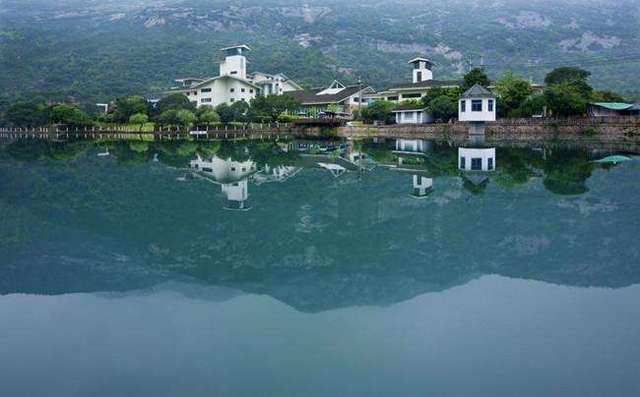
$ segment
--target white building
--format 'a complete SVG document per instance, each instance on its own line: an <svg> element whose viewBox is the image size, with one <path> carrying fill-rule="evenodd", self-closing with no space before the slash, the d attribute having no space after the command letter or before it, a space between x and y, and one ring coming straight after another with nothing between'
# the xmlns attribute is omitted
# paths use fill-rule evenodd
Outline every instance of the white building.
<svg viewBox="0 0 640 397"><path fill-rule="evenodd" d="M419 100L427 94L432 88L456 88L460 86L461 81L455 80L435 80L433 72L434 63L426 58L419 57L413 59L408 62L412 67L412 82L403 85L395 86L379 92L365 96L368 101L384 100L398 103L409 100Z"/></svg>
<svg viewBox="0 0 640 397"><path fill-rule="evenodd" d="M226 56L220 64L219 76L207 78L195 78L191 77L176 79L177 86L168 93L183 93L193 103L198 107L205 106L215 107L223 103L230 104L241 101L247 102L259 95L280 95L290 91L299 90L300 86L281 73L273 75L258 72L248 75L247 70L247 64L246 53L251 50L247 45L240 45L221 49Z"/></svg>
<svg viewBox="0 0 640 397"><path fill-rule="evenodd" d="M429 123L433 122L433 118L431 114L424 108L409 108L407 109L397 109L392 111L395 117L396 124L420 124Z"/></svg>
<svg viewBox="0 0 640 397"><path fill-rule="evenodd" d="M335 79L328 87L322 87L309 90L296 90L289 93L300 102L306 113L312 115L327 110L328 107L332 105L336 106L340 112L350 113L355 108L360 107L363 103L363 98L375 92L371 87L362 84L350 85L346 85Z"/></svg>
<svg viewBox="0 0 640 397"><path fill-rule="evenodd" d="M458 150L458 169L461 171L474 171L491 172L495 170L496 164L496 152L495 148L466 148L460 147Z"/></svg>
<svg viewBox="0 0 640 397"><path fill-rule="evenodd" d="M272 95L281 95L288 92L302 90L302 87L282 73L272 75L260 72L256 72L248 76L248 80L260 88L260 94L265 96Z"/></svg>
<svg viewBox="0 0 640 397"><path fill-rule="evenodd" d="M459 121L474 122L490 122L496 120L496 98L489 90L478 84L476 84L465 92L460 95L459 104Z"/></svg>

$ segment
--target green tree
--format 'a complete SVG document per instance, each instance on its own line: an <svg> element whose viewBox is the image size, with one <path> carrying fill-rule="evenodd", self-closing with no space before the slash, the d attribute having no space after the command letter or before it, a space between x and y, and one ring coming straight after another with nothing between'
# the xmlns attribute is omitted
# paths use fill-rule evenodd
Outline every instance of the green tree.
<svg viewBox="0 0 640 397"><path fill-rule="evenodd" d="M175 115L177 122L177 124L181 126L186 129L187 129L191 126L196 122L196 117L194 113L190 111L185 109L180 109L182 110L177 110Z"/></svg>
<svg viewBox="0 0 640 397"><path fill-rule="evenodd" d="M221 119L217 112L213 109L209 107L204 107L204 110L198 112L197 115L198 122L202 124L209 125L219 123Z"/></svg>
<svg viewBox="0 0 640 397"><path fill-rule="evenodd" d="M179 110L184 109L192 111L196 111L196 105L189 100L184 94L178 93L174 93L176 94L171 94L161 99L157 102L156 109L160 114L168 110Z"/></svg>
<svg viewBox="0 0 640 397"><path fill-rule="evenodd" d="M178 111L174 109L172 109L164 112L159 115L158 120L162 125L178 125L179 121L177 117L177 113Z"/></svg>
<svg viewBox="0 0 640 397"><path fill-rule="evenodd" d="M215 108L216 113L218 114L222 123L227 124L233 121L235 116L234 111L228 104L224 103L222 103Z"/></svg>
<svg viewBox="0 0 640 397"><path fill-rule="evenodd" d="M517 110L512 112L512 117L530 117L530 116L542 114L545 107L546 103L545 95L538 94L528 98L521 104Z"/></svg>
<svg viewBox="0 0 640 397"><path fill-rule="evenodd" d="M137 113L132 115L131 115L129 119L129 123L137 125L139 125L139 131L142 131L143 126L148 122L149 118L146 114L142 113Z"/></svg>
<svg viewBox="0 0 640 397"><path fill-rule="evenodd" d="M548 86L558 85L562 84L572 86L584 99L589 98L593 90L587 81L591 74L590 72L576 67L559 67L548 73L545 79L545 84Z"/></svg>
<svg viewBox="0 0 640 397"><path fill-rule="evenodd" d="M128 122L129 118L133 115L137 113L141 113L148 114L149 110L149 105L145 98L141 96L129 96L127 97L123 97L117 98L115 103L116 109L115 108L114 118L116 122L124 123Z"/></svg>
<svg viewBox="0 0 640 397"><path fill-rule="evenodd" d="M286 112L296 112L301 106L300 102L290 95L285 94L283 95L278 95L258 96L251 101L252 114L261 117L269 118L273 122L277 121L280 116L281 115Z"/></svg>
<svg viewBox="0 0 640 397"><path fill-rule="evenodd" d="M544 94L545 102L554 115L561 116L575 116L584 114L586 110L587 101L582 94L579 88L568 82L557 84L546 87Z"/></svg>
<svg viewBox="0 0 640 397"><path fill-rule="evenodd" d="M361 113L363 121L370 122L377 121L392 122L392 114L391 112L395 107L394 103L380 100L381 101L375 101L371 103L366 107L362 109Z"/></svg>
<svg viewBox="0 0 640 397"><path fill-rule="evenodd" d="M91 122L88 116L78 107L74 105L62 104L56 104L49 107L49 118L50 122L55 123L67 124L76 126L87 125Z"/></svg>
<svg viewBox="0 0 640 397"><path fill-rule="evenodd" d="M456 116L457 112L457 102L452 102L450 98L446 95L442 95L432 100L427 109L431 114L435 120L449 121L452 118Z"/></svg>
<svg viewBox="0 0 640 397"><path fill-rule="evenodd" d="M463 78L464 81L462 87L463 90L467 90L473 86L473 85L478 84L487 88L491 83L488 77L483 68L474 68L466 74Z"/></svg>
<svg viewBox="0 0 640 397"><path fill-rule="evenodd" d="M9 124L19 127L29 127L40 126L46 124L48 118L46 108L46 106L42 104L23 102L19 102L9 106L4 117Z"/></svg>
<svg viewBox="0 0 640 397"><path fill-rule="evenodd" d="M529 82L516 76L511 71L505 73L497 80L494 92L496 92L498 96L498 104L497 109L501 117L507 116L514 117L520 107L531 94L532 92L531 86Z"/></svg>
<svg viewBox="0 0 640 397"><path fill-rule="evenodd" d="M592 93L591 100L594 102L626 102L625 98L618 94L612 91L595 91Z"/></svg>

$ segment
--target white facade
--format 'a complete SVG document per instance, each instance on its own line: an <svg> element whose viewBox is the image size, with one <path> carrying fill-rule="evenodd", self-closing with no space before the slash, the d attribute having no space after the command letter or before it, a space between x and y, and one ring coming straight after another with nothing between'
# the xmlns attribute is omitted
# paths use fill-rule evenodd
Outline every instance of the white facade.
<svg viewBox="0 0 640 397"><path fill-rule="evenodd" d="M478 171L491 172L495 170L496 166L496 159L495 148L458 148L458 169L462 171Z"/></svg>
<svg viewBox="0 0 640 397"><path fill-rule="evenodd" d="M261 95L265 96L272 95L281 95L285 93L303 89L298 84L291 80L283 74L279 73L274 75L260 72L256 72L249 76L248 80L259 87Z"/></svg>
<svg viewBox="0 0 640 397"><path fill-rule="evenodd" d="M228 159L224 159L214 156L210 159L205 159L198 155L195 159L190 161L190 167L195 170L206 176L206 179L221 186L222 193L226 196L227 200L235 203L234 207L228 209L246 210L245 202L248 198L248 179L252 174L256 172L256 163L250 160L242 162L235 161Z"/></svg>
<svg viewBox="0 0 640 397"><path fill-rule="evenodd" d="M487 89L477 84L476 84L460 96L459 103L459 120L467 122L491 122L496 120L496 97Z"/></svg>
<svg viewBox="0 0 640 397"><path fill-rule="evenodd" d="M417 83L425 81L433 80L433 74L432 72L433 62L425 58L415 58L407 62L413 66L412 76L413 76L412 83Z"/></svg>
<svg viewBox="0 0 640 397"><path fill-rule="evenodd" d="M230 76L222 76L207 80L183 92L191 102L193 102L197 107L206 106L215 107L223 103L232 104L239 101L247 102L256 97L258 90L257 86L244 80Z"/></svg>
<svg viewBox="0 0 640 397"><path fill-rule="evenodd" d="M226 53L225 59L220 64L220 76L231 76L246 79L247 75L246 71L247 67L247 62L244 53L250 51L249 47L245 45L229 47L221 49Z"/></svg>
<svg viewBox="0 0 640 397"><path fill-rule="evenodd" d="M397 110L393 111L395 118L396 124L420 124L433 122L433 116L424 109L411 109L409 110Z"/></svg>
<svg viewBox="0 0 640 397"><path fill-rule="evenodd" d="M245 54L251 49L245 45L222 48L226 58L220 64L219 76L207 79L189 78L176 79L177 86L171 92L183 93L193 103L198 107L205 106L215 107L223 103L230 105L240 101L248 102L258 95L280 95L284 93L301 89L301 87L281 73L273 75L257 72L251 75L247 75L247 62Z"/></svg>
<svg viewBox="0 0 640 397"><path fill-rule="evenodd" d="M496 102L495 98L464 98L459 100L459 121L474 122L491 122L496 120Z"/></svg>

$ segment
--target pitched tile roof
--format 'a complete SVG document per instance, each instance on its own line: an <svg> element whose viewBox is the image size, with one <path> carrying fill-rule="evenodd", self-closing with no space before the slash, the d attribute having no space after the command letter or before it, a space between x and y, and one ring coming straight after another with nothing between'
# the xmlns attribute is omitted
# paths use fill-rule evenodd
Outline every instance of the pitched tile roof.
<svg viewBox="0 0 640 397"><path fill-rule="evenodd" d="M472 87L460 95L460 98L493 98L496 96L486 88L478 84L474 84Z"/></svg>
<svg viewBox="0 0 640 397"><path fill-rule="evenodd" d="M309 90L300 90L287 92L287 94L292 96L302 103L303 105L320 104L337 103L342 101L357 93L361 90L366 90L370 88L366 86L352 85L353 86L348 86L336 94L327 94L319 95L317 94L327 88L316 88Z"/></svg>

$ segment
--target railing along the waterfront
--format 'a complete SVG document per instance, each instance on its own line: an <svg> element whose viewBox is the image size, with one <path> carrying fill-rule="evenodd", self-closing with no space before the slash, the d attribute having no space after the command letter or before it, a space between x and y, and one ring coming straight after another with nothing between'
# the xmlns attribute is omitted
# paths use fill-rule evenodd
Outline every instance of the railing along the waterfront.
<svg viewBox="0 0 640 397"><path fill-rule="evenodd" d="M60 139L125 139L149 137L156 139L183 139L189 137L196 140L207 139L234 139L243 138L258 139L276 137L286 137L294 133L295 129L288 124L247 124L242 126L234 125L206 126L192 129L188 131L170 127L163 127L150 131L128 128L120 126L100 127L85 127L85 128L65 126L35 127L0 127L0 138L9 138Z"/></svg>

